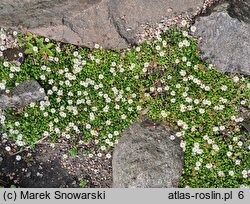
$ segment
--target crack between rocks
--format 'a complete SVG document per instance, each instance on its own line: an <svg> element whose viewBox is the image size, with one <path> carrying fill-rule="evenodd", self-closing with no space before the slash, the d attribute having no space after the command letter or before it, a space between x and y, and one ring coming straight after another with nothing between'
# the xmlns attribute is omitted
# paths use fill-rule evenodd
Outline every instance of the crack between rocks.
<svg viewBox="0 0 250 204"><path fill-rule="evenodd" d="M109 4L108 6L108 18L109 18L111 23L114 27L116 31L121 38L125 40L125 42L129 45L131 44L127 38L123 35L120 29L120 28L115 20L110 8Z"/></svg>
<svg viewBox="0 0 250 204"><path fill-rule="evenodd" d="M219 5L223 4L227 2L226 0L216 0L212 2L211 2L208 0L204 0L203 5L202 9L201 7L200 10L192 17L190 18L192 18L192 22L194 23L196 19L200 17L209 16L213 11L213 9Z"/></svg>
<svg viewBox="0 0 250 204"><path fill-rule="evenodd" d="M81 43L82 42L81 35L78 33L80 32L78 32L73 28L73 24L68 21L65 20L66 16L65 18L65 15L64 14L62 18L61 22L62 20L62 25L66 26L67 27L81 39ZM64 37L64 32L63 35Z"/></svg>

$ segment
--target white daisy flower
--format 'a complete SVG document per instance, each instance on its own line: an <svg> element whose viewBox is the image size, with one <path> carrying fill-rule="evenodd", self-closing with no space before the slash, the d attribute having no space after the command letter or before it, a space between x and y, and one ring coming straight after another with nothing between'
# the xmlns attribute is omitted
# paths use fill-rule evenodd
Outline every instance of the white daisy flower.
<svg viewBox="0 0 250 204"><path fill-rule="evenodd" d="M195 32L197 28L195 26L191 26L190 30L192 31L190 32Z"/></svg>

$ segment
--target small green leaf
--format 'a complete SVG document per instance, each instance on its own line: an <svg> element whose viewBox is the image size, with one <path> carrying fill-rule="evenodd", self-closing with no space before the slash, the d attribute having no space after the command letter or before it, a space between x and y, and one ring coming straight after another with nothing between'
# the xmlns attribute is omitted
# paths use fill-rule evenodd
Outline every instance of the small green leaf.
<svg viewBox="0 0 250 204"><path fill-rule="evenodd" d="M31 40L33 37L32 33L31 35L30 33L26 39L26 41L31 41Z"/></svg>
<svg viewBox="0 0 250 204"><path fill-rule="evenodd" d="M36 38L36 41L38 45L40 48L44 47L43 43L43 39Z"/></svg>
<svg viewBox="0 0 250 204"><path fill-rule="evenodd" d="M30 43L28 42L26 43L27 47L28 47L32 49L33 49L34 46Z"/></svg>
<svg viewBox="0 0 250 204"><path fill-rule="evenodd" d="M25 54L29 54L33 53L33 50L31 49L26 49L25 52Z"/></svg>
<svg viewBox="0 0 250 204"><path fill-rule="evenodd" d="M47 49L51 48L51 47L55 45L52 43L48 43L46 46Z"/></svg>
<svg viewBox="0 0 250 204"><path fill-rule="evenodd" d="M45 52L50 56L54 56L54 53L49 50L50 49L45 49Z"/></svg>

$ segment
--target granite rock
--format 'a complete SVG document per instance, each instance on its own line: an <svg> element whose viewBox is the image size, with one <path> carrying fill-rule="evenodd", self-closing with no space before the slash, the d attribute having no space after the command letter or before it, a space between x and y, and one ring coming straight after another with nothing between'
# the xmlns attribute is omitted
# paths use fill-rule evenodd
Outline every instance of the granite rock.
<svg viewBox="0 0 250 204"><path fill-rule="evenodd" d="M150 187L154 188L163 187L178 187L180 176L182 172L183 160L183 152L180 146L180 141L176 140L170 140L170 135L175 133L173 131L164 127L160 124L155 125L149 121L142 122L137 122L130 126L123 134L114 150L112 163L113 171L113 188L145 188Z"/></svg>

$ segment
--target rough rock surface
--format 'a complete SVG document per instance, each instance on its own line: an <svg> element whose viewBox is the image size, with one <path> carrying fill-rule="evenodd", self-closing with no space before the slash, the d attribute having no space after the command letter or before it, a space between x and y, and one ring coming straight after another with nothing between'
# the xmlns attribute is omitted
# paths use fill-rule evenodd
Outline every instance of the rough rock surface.
<svg viewBox="0 0 250 204"><path fill-rule="evenodd" d="M229 1L230 5L229 10L228 8L229 13L232 17L236 17L240 20L244 21L250 24L250 0L231 0Z"/></svg>
<svg viewBox="0 0 250 204"><path fill-rule="evenodd" d="M139 187L143 188L150 187L177 187L182 170L183 160L183 153L178 140L170 140L169 136L173 133L170 129L165 129L161 124L154 127L152 122L148 121L145 121L141 123L135 123L126 130L120 139L114 151L112 164L113 170L113 187L127 187L132 188Z"/></svg>
<svg viewBox="0 0 250 204"><path fill-rule="evenodd" d="M0 109L5 110L5 109L13 107L18 108L23 107L28 104L36 101L43 100L45 96L45 93L42 93L40 90L41 87L38 82L31 80L30 81L26 81L22 83L15 87L16 88L12 91L10 96L5 94L0 94Z"/></svg>
<svg viewBox="0 0 250 204"><path fill-rule="evenodd" d="M222 72L235 72L250 75L250 62L249 58L250 54L250 25L240 21L236 18L230 17L226 10L227 10L227 3L219 7L226 9L221 9L217 8L215 12L212 12L210 16L201 17L196 20L195 25L198 29L197 34L202 37L199 47L202 52L202 58L206 60L215 65L218 70Z"/></svg>
<svg viewBox="0 0 250 204"><path fill-rule="evenodd" d="M141 0L112 0L109 5L110 5L111 16L117 29L122 37L128 41L128 42L136 44L137 43L136 36L137 33L142 31L140 26L146 24L154 26L154 24L158 24L161 20L163 16L171 17L176 16L180 14L190 14L196 11L197 7L201 7L204 1L202 0L187 0L184 4L183 0L153 0L149 1Z"/></svg>
<svg viewBox="0 0 250 204"><path fill-rule="evenodd" d="M186 0L184 4L182 0L153 0L149 1L139 0L56 0L21 0L17 1L13 0L0 0L0 27L10 28L22 31L28 31L57 40L70 43L92 47L95 42L106 48L122 48L127 47L129 43L136 43L136 34L141 31L141 24L157 25L163 16L169 17L181 14L185 15L190 14L203 5L203 0Z"/></svg>

